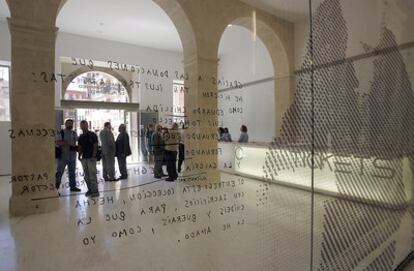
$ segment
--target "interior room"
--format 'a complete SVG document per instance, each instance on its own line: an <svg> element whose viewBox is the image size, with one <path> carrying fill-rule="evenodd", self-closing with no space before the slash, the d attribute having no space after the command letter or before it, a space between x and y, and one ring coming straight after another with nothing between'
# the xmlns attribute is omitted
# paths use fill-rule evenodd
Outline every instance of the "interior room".
<svg viewBox="0 0 414 271"><path fill-rule="evenodd" d="M410 0L127 0L120 1L101 0L0 0L0 270L264 270L414 270L414 89L414 15L414 2Z"/></svg>

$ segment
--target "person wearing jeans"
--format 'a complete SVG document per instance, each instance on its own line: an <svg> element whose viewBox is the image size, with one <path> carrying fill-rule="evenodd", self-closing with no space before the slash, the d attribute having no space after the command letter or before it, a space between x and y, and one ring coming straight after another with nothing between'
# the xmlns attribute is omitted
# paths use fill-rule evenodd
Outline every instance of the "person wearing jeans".
<svg viewBox="0 0 414 271"><path fill-rule="evenodd" d="M88 188L88 190L85 195L93 197L98 197L99 193L97 183L97 175L96 162L97 164L96 156L98 148L98 139L95 133L89 131L88 126L88 122L84 120L79 123L83 133L80 136L78 140L79 152L79 159L82 165L84 173L84 178Z"/></svg>
<svg viewBox="0 0 414 271"><path fill-rule="evenodd" d="M56 189L59 190L61 183L61 179L64 172L66 166L68 166L68 170L70 191L75 192L80 192L81 190L76 187L76 180L75 176L76 166L76 149L77 135L75 131L73 131L73 120L68 118L65 122L65 129L60 131L57 136L56 144L60 149L60 156L57 161L56 184Z"/></svg>

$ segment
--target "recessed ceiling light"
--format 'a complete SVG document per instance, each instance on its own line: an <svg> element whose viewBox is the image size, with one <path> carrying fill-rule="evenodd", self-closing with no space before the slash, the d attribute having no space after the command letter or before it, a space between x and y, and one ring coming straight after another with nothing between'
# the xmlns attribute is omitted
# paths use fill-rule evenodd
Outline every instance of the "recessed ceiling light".
<svg viewBox="0 0 414 271"><path fill-rule="evenodd" d="M232 24L228 24L228 27L232 27L233 25Z"/></svg>

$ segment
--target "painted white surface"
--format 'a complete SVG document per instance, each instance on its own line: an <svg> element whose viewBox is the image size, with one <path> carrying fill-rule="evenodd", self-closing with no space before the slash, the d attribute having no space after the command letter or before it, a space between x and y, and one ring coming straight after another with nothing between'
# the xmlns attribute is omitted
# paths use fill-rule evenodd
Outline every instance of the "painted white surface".
<svg viewBox="0 0 414 271"><path fill-rule="evenodd" d="M228 128L234 142L237 141L240 134L240 127L243 123L248 129L249 141L264 142L270 142L274 139L275 133L275 114L274 81L267 82L228 91L221 92L218 101L219 108L223 110L224 116L219 117L222 126ZM218 72L218 78L222 78L232 81L236 80L242 83L248 83L274 76L272 61L269 53L262 41L258 38L254 41L252 32L242 27L236 26L232 26L227 28L222 37L220 44L220 51L224 53L220 57ZM239 43L239 47L234 45Z"/></svg>
<svg viewBox="0 0 414 271"><path fill-rule="evenodd" d="M272 61L269 53L263 42L257 36L255 39L253 32L243 27L237 26L230 26L232 27L227 27L222 36L219 46L219 78L224 77L230 80L238 80L244 83L274 76Z"/></svg>
<svg viewBox="0 0 414 271"><path fill-rule="evenodd" d="M275 117L274 112L275 108L274 97L274 81L270 81L239 89L227 91L220 93L218 104L219 108L223 110L223 116L219 116L219 122L222 127L227 127L232 137L232 141L238 141L240 134L240 129L241 125L246 125L248 129L249 142L273 142L275 135ZM242 100L240 103L240 97Z"/></svg>

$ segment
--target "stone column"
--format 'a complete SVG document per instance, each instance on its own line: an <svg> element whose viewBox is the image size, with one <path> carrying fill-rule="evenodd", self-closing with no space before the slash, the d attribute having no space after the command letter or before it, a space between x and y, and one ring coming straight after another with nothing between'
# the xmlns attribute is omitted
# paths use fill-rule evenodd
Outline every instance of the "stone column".
<svg viewBox="0 0 414 271"><path fill-rule="evenodd" d="M218 62L217 58L204 58L197 55L185 58L184 69L190 78L186 82L186 87L188 87L188 92L185 96L185 105L187 109L186 115L190 123L185 133L186 155L186 163L185 161L186 171L185 176L191 176L190 179L200 175L200 179L209 182L215 182L219 180L219 175L217 159L218 151L217 125L218 119L217 96L217 84L213 82L217 75L217 68Z"/></svg>
<svg viewBox="0 0 414 271"><path fill-rule="evenodd" d="M54 109L55 81L51 80L55 64L55 43L57 28L53 25L13 18L8 19L12 42L10 108L11 106L11 128L10 135L12 139L12 175L11 179L12 193L10 200L10 216L27 215L55 210L59 208L59 202L55 188L54 129L55 118Z"/></svg>

